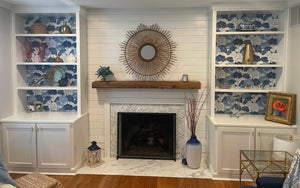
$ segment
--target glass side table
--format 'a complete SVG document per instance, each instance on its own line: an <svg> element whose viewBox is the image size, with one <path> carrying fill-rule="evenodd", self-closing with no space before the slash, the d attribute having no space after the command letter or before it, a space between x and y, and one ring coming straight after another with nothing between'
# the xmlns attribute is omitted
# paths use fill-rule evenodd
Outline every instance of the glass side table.
<svg viewBox="0 0 300 188"><path fill-rule="evenodd" d="M291 154L285 151L277 151L257 150L240 150L240 177L239 175L240 186L241 188L241 179L243 172L247 172L255 183L257 177L262 176L284 176L289 173L289 170L293 157Z"/></svg>

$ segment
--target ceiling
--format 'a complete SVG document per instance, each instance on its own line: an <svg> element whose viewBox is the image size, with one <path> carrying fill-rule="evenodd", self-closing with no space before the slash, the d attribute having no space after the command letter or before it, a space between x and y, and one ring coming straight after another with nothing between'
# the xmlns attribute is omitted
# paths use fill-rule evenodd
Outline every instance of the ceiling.
<svg viewBox="0 0 300 188"><path fill-rule="evenodd" d="M187 7L207 7L214 3L226 3L231 2L236 3L245 2L258 3L263 1L261 0L47 0L49 1L43 0L0 0L0 4L2 2L7 4L14 5L25 5L34 6L32 5L44 6L79 5L89 8L166 8ZM298 0L262 0L265 2L283 2L281 1L287 2L296 1Z"/></svg>

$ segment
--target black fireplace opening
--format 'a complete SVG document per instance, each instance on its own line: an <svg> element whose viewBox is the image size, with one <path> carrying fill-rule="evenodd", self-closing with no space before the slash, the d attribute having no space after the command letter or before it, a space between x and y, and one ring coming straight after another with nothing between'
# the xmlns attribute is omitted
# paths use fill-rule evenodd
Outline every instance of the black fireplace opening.
<svg viewBox="0 0 300 188"><path fill-rule="evenodd" d="M151 113L119 112L118 117L117 154L117 158L128 158L151 159L157 159L176 160L176 113Z"/></svg>

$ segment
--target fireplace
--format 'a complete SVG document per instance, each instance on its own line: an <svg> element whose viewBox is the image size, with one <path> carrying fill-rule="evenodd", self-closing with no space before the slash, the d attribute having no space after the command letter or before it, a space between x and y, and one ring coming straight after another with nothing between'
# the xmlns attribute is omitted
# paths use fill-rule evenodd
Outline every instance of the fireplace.
<svg viewBox="0 0 300 188"><path fill-rule="evenodd" d="M119 112L118 115L117 143L117 158L129 158L152 159L159 159L176 160L176 113L148 113L126 112Z"/></svg>

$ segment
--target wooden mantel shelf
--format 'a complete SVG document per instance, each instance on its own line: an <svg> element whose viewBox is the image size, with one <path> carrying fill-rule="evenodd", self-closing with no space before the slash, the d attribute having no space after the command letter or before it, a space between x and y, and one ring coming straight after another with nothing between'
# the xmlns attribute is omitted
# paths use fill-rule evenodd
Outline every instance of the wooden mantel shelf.
<svg viewBox="0 0 300 188"><path fill-rule="evenodd" d="M201 89L201 85L200 81L189 81L185 82L181 81L106 81L108 82L100 81L96 81L92 82L92 88L149 88L168 89Z"/></svg>

